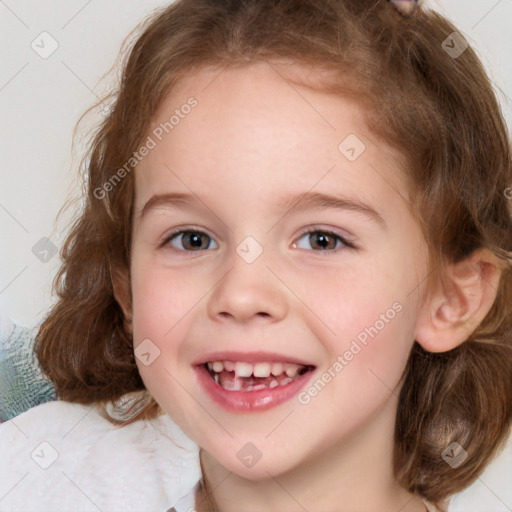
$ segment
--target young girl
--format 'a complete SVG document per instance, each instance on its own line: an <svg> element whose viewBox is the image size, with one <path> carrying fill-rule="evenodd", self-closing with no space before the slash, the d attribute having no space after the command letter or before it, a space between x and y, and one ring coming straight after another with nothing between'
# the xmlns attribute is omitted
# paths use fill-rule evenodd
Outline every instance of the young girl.
<svg viewBox="0 0 512 512"><path fill-rule="evenodd" d="M474 52L444 17L425 9L405 10L382 0L227 0L178 0L151 20L131 51L114 104L95 137L87 161L87 198L62 252L63 265L57 279L58 300L39 331L35 352L62 401L39 406L0 428L10 470L1 510L27 510L31 494L37 496L38 509L94 510L406 512L446 511L449 497L472 484L507 441L512 411L512 217L507 191L512 185L511 158L507 132L489 80ZM180 478L180 470L194 458L184 438L179 448L170 418L201 448L193 480ZM43 437L34 430L36 421L55 424ZM121 428L110 429L97 411Z"/></svg>

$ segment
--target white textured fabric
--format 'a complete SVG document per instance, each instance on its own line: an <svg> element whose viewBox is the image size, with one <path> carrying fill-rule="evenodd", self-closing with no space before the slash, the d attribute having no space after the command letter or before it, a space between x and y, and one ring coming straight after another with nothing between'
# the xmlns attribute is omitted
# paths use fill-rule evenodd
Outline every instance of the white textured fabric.
<svg viewBox="0 0 512 512"><path fill-rule="evenodd" d="M99 415L94 407L59 401L42 404L0 425L0 512L163 512L189 492L201 476L197 445L188 439L167 415L148 421L140 421L124 427L116 427Z"/></svg>
<svg viewBox="0 0 512 512"><path fill-rule="evenodd" d="M198 480L194 488L190 490L187 494L178 500L175 505L165 512L196 512L195 507L195 498L196 492L200 484Z"/></svg>
<svg viewBox="0 0 512 512"><path fill-rule="evenodd" d="M192 512L195 487L201 476L198 448L166 414L150 421L140 421L124 427L116 427L101 416L94 407L59 401L42 404L0 425L0 512L165 512L175 507L178 512ZM453 498L448 512L509 512L512 459L512 441L506 450L484 473L473 486ZM429 504L429 512L433 512L437 509Z"/></svg>

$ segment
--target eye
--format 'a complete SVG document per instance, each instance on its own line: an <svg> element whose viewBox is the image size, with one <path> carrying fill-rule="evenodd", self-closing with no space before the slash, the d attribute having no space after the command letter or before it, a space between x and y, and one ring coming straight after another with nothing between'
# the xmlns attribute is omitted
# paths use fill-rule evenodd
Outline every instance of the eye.
<svg viewBox="0 0 512 512"><path fill-rule="evenodd" d="M312 249L317 252L321 252L326 251L326 252L335 253L343 247L351 248L355 248L355 246L336 233L328 231L315 229L302 234L299 239L298 243L294 243L292 247L297 247L303 249Z"/></svg>
<svg viewBox="0 0 512 512"><path fill-rule="evenodd" d="M203 232L195 230L181 230L173 233L166 237L162 244L165 245L169 244L175 249L183 251L194 251L194 252L218 248L218 246L214 240L207 234ZM214 247L210 246L214 243Z"/></svg>

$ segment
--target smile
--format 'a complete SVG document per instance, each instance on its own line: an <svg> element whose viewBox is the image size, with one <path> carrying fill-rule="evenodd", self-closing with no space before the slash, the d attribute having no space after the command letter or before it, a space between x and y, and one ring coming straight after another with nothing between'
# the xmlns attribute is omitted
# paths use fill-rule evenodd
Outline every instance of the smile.
<svg viewBox="0 0 512 512"><path fill-rule="evenodd" d="M310 379L314 372L315 366L304 362L270 354L245 354L223 353L213 355L202 362L198 362L193 366L199 387L218 405L231 412L253 412L265 410L278 405L297 395Z"/></svg>

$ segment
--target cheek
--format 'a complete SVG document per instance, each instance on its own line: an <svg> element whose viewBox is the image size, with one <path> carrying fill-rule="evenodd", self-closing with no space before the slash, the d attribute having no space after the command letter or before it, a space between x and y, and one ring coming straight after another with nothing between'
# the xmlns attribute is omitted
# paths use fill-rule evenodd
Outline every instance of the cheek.
<svg viewBox="0 0 512 512"><path fill-rule="evenodd" d="M345 375L338 381L343 388L349 383L361 385L373 393L372 388L385 386L392 388L397 384L404 368L414 340L414 316L415 304L410 292L414 287L414 273L405 261L400 272L384 257L380 261L351 268L348 264L343 271L338 268L328 272L317 273L314 277L303 278L304 290L309 290L304 316L310 329L323 344L328 354L329 364L336 375Z"/></svg>
<svg viewBox="0 0 512 512"><path fill-rule="evenodd" d="M133 341L139 372L146 386L158 400L158 389L165 389L169 399L173 400L172 394L180 392L173 385L172 377L180 360L181 340L185 339L187 327L187 315L201 298L198 294L199 287L189 278L177 275L175 270L163 269L153 264L145 264L134 256L131 277L132 281L133 327ZM139 357L141 353L150 354L149 356Z"/></svg>
<svg viewBox="0 0 512 512"><path fill-rule="evenodd" d="M382 260L378 262L361 260L357 262L355 257L343 267L324 268L319 272L302 272L292 277L300 284L296 287L299 296L304 297L304 303L312 318L316 318L318 324L322 324L321 329L317 334L327 331L336 336L338 343L341 338L354 337L375 324L380 332L391 323L396 323L397 313L411 306L410 292L414 286L414 278L404 269L397 273L396 266ZM402 323L409 318L400 314Z"/></svg>
<svg viewBox="0 0 512 512"><path fill-rule="evenodd" d="M154 338L160 340L167 339L174 329L201 298L201 289L204 295L204 282L202 288L198 283L199 279L194 279L192 273L185 277L174 269L166 269L156 265L134 259L134 264L132 268L132 295L133 307L134 341L136 345L143 338Z"/></svg>
<svg viewBox="0 0 512 512"><path fill-rule="evenodd" d="M378 303L363 311L355 307L347 308L337 326L336 335L324 335L322 341L328 352L328 359L319 376L303 394L301 404L310 404L305 407L311 417L316 415L323 416L327 410L336 404L333 413L332 425L339 423L339 414L343 417L344 427L347 431L356 428L391 398L398 396L401 379L413 341L409 320L400 303L393 303L390 308L380 308ZM332 434L336 439L339 434L338 428L334 428ZM322 384L319 379L327 384Z"/></svg>

